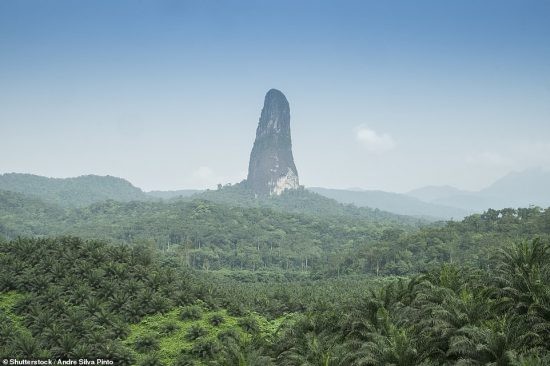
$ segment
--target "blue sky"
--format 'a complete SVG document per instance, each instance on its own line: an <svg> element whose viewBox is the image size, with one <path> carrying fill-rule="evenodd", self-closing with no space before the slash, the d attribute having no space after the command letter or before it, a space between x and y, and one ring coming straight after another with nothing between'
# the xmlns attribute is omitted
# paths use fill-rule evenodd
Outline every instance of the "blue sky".
<svg viewBox="0 0 550 366"><path fill-rule="evenodd" d="M24 172L60 177L94 173L120 176L147 190L213 187L216 183L237 182L244 178L264 95L270 87L284 91L291 105L291 124L296 164L303 184L311 186L358 187L402 192L424 185L450 184L465 189L480 189L508 172L538 166L550 168L550 1L97 1L14 1L0 1L0 172Z"/></svg>

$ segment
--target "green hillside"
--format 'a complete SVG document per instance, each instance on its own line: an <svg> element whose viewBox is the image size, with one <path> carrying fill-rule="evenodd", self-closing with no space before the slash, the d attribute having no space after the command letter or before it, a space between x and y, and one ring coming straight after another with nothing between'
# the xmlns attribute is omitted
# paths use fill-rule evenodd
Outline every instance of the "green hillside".
<svg viewBox="0 0 550 366"><path fill-rule="evenodd" d="M20 235L28 235L37 236L51 234L51 228L50 223L54 218L63 217L65 214L65 210L57 205L45 203L40 199L13 192L3 191L0 190L0 234L11 239Z"/></svg>
<svg viewBox="0 0 550 366"><path fill-rule="evenodd" d="M0 190L19 193L33 198L37 198L46 203L68 208L83 207L110 200L120 202L141 201L146 202L157 201L191 201L199 199L235 206L256 208L265 207L279 211L316 216L344 216L354 219L362 219L372 221L389 221L412 225L417 225L425 222L425 220L390 213L386 211L364 207L359 208L351 205L343 205L332 199L327 198L304 189L288 191L279 196L265 197L257 197L249 190L244 182L233 185L220 186L217 190L205 190L153 191L145 193L124 179L108 176L87 175L74 178L50 178L28 174L9 173L0 175Z"/></svg>
<svg viewBox="0 0 550 366"><path fill-rule="evenodd" d="M193 196L191 199L198 198L231 206L248 207L265 207L280 211L312 216L343 217L344 219L376 221L377 222L391 222L409 225L416 225L428 223L428 221L418 218L395 214L386 211L364 207L358 207L354 205L340 203L334 199L329 198L303 188L284 191L281 195L267 196L257 196L247 187L246 182L242 182L234 185L219 186L217 190L208 190L204 192Z"/></svg>
<svg viewBox="0 0 550 366"><path fill-rule="evenodd" d="M44 204L21 195L5 192L6 202L0 201L0 234L10 239L18 236L77 235L86 238L104 239L120 243L141 243L181 256L192 268L215 269L229 268L238 269L282 268L296 270L304 270L318 265L329 256L348 251L381 238L386 230L398 229L404 232L417 230L415 226L401 224L392 216L390 221L376 216L366 220L363 215L351 216L302 215L284 212L264 207L235 207L203 200L166 202L121 202L109 201L95 204L82 208L62 209ZM11 202L19 202L17 207Z"/></svg>
<svg viewBox="0 0 550 366"><path fill-rule="evenodd" d="M18 194L5 192L0 195L0 235L10 239L20 236L45 236L74 235L90 239L102 239L123 244L141 244L170 254L188 267L205 270L233 270L228 275L235 277L250 276L245 271L253 271L253 277L262 276L261 271L276 273L281 270L300 273L319 278L346 274L401 275L416 273L444 262L456 262L477 267L484 266L492 253L503 246L536 236L547 237L550 233L550 211L538 208L493 210L470 216L459 222L440 223L429 225L412 225L410 219L375 211L337 205L327 207L342 207L343 212L325 213L319 215L290 213L278 208L235 206L203 200L163 202L122 202L108 201L81 208L62 209ZM292 201L293 195L284 195L274 202L279 202ZM294 206L312 212L311 207L301 205L298 198ZM306 197L318 195L298 192ZM324 198L318 202L333 202ZM303 200L308 204L315 201Z"/></svg>
<svg viewBox="0 0 550 366"><path fill-rule="evenodd" d="M129 182L123 179L110 176L87 175L73 178L50 178L28 174L9 173L0 175L0 190L16 192L30 196L39 198L46 202L60 205L66 207L79 207L110 199L121 201L145 200L149 199L140 189L134 186Z"/></svg>

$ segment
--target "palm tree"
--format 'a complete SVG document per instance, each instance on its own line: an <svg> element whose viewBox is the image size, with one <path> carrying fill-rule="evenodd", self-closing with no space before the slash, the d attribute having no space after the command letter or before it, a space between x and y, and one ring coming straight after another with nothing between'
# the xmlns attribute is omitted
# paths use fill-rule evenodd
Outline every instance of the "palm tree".
<svg viewBox="0 0 550 366"><path fill-rule="evenodd" d="M34 334L40 334L50 327L54 324L54 318L52 314L48 310L44 309L40 309L38 314L34 313L31 319L32 322L29 327Z"/></svg>
<svg viewBox="0 0 550 366"><path fill-rule="evenodd" d="M100 348L96 351L95 356L100 355L104 359L108 359L114 361L115 365L125 366L136 365L133 355L127 348L121 346L120 343L116 342L109 341L101 344Z"/></svg>
<svg viewBox="0 0 550 366"><path fill-rule="evenodd" d="M16 356L21 357L37 358L40 357L41 351L40 345L36 339L32 337L29 333L24 332L20 332L14 337L13 346L14 351Z"/></svg>
<svg viewBox="0 0 550 366"><path fill-rule="evenodd" d="M316 334L313 332L308 332L292 347L279 355L277 359L279 360L281 365L324 366L335 366L348 365L347 360L347 354L343 344L339 342L332 334Z"/></svg>
<svg viewBox="0 0 550 366"><path fill-rule="evenodd" d="M222 314L217 313L212 315L211 315L209 319L210 324L211 324L214 326L218 326L224 322L225 320Z"/></svg>
<svg viewBox="0 0 550 366"><path fill-rule="evenodd" d="M243 341L239 339L231 338L225 340L223 349L220 353L220 360L214 364L221 366L267 366L272 365L271 358L262 354L262 349L254 345L249 341Z"/></svg>
<svg viewBox="0 0 550 366"><path fill-rule="evenodd" d="M186 339L191 341L199 338L209 333L208 332L205 328L201 327L203 326L197 325L196 324L189 328L186 334Z"/></svg>
<svg viewBox="0 0 550 366"><path fill-rule="evenodd" d="M86 344L77 344L73 349L71 353L72 353L72 357L76 359L92 359L97 355L93 349L93 348Z"/></svg>
<svg viewBox="0 0 550 366"><path fill-rule="evenodd" d="M118 291L113 292L111 296L108 299L109 303L108 304L108 308L110 311L114 311L122 309L129 299L129 295L127 293L120 290L116 290Z"/></svg>
<svg viewBox="0 0 550 366"><path fill-rule="evenodd" d="M157 339L154 335L150 334L146 334L148 335L141 336L135 340L134 345L135 348L138 352L143 353L154 351L159 349L159 343Z"/></svg>
<svg viewBox="0 0 550 366"><path fill-rule="evenodd" d="M407 324L411 326L417 338L422 340L418 345L418 350L421 359L432 359L441 362L445 360L451 338L463 327L469 324L475 325L487 318L491 312L487 300L484 296L483 289L477 287L472 284L468 284L457 294L449 289L435 286L423 286L408 310L402 311L399 317L400 324Z"/></svg>
<svg viewBox="0 0 550 366"><path fill-rule="evenodd" d="M516 334L510 329L507 320L503 319L492 329L487 327L465 326L451 340L448 355L456 359L463 364L485 365L486 364L503 366L508 365L512 365L515 355L515 348Z"/></svg>
<svg viewBox="0 0 550 366"><path fill-rule="evenodd" d="M536 238L531 242L523 242L500 252L496 278L494 279L491 293L495 301L495 312L507 312L512 323L512 327L516 329L524 346L543 346L550 343L550 289L548 285L550 281L550 245Z"/></svg>
<svg viewBox="0 0 550 366"><path fill-rule="evenodd" d="M146 356L145 357L140 363L139 361L139 366L162 366L164 365L161 361L158 355L153 353Z"/></svg>
<svg viewBox="0 0 550 366"><path fill-rule="evenodd" d="M111 323L110 330L108 338L115 339L122 339L126 337L127 337L130 331L128 324L118 319L116 320L115 320Z"/></svg>
<svg viewBox="0 0 550 366"><path fill-rule="evenodd" d="M210 339L205 339L203 340L199 340L193 344L191 352L196 356L202 359L208 359L213 357L220 352L220 344L214 340Z"/></svg>
<svg viewBox="0 0 550 366"><path fill-rule="evenodd" d="M63 324L65 327L66 331L69 331L75 334L84 334L84 326L87 321L85 314L81 311L77 309L71 308L64 315L63 320Z"/></svg>
<svg viewBox="0 0 550 366"><path fill-rule="evenodd" d="M529 309L532 304L537 303L546 302L547 298L546 284L544 281L549 273L545 269L548 265L548 261L550 258L550 246L537 238L530 243L526 242L520 243L507 249L501 250L497 270L498 275L495 280L496 284L500 290L499 296L503 298L500 304L505 308L519 314L525 314ZM504 299L509 299L509 301L504 301Z"/></svg>
<svg viewBox="0 0 550 366"><path fill-rule="evenodd" d="M349 353L345 360L347 364L361 366L366 365L381 366L385 365L408 366L418 365L418 352L414 340L405 329L400 329L391 324L389 324L385 335L378 333L373 333L369 335L370 340L365 343L353 340L348 342L348 348L356 350Z"/></svg>
<svg viewBox="0 0 550 366"><path fill-rule="evenodd" d="M101 302L97 297L93 296L90 296L85 300L84 304L83 304L87 312L91 315L95 315L99 313L103 310Z"/></svg>
<svg viewBox="0 0 550 366"><path fill-rule="evenodd" d="M77 345L77 340L74 336L67 334L63 334L59 339L58 337L56 344L52 349L52 353L55 358L59 358L68 359L74 356L73 352Z"/></svg>
<svg viewBox="0 0 550 366"><path fill-rule="evenodd" d="M4 313L0 312L0 347L8 345L11 341L17 334L15 327L15 325L11 319Z"/></svg>

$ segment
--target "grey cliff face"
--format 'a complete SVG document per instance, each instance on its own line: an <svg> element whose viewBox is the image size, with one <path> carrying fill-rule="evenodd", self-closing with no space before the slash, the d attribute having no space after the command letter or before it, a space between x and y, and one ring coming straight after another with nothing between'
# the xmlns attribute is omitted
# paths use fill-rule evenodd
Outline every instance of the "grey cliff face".
<svg viewBox="0 0 550 366"><path fill-rule="evenodd" d="M299 187L298 173L293 159L290 128L290 111L289 104L283 93L276 89L272 89L267 92L256 133L256 137L250 158L247 181L248 185L257 195L280 195L285 189L295 189Z"/></svg>

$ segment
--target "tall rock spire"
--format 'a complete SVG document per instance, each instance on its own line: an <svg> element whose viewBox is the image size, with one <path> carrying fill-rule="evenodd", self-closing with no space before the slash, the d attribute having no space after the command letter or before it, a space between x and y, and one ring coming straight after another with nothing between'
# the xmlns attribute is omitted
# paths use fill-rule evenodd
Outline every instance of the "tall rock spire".
<svg viewBox="0 0 550 366"><path fill-rule="evenodd" d="M299 187L298 173L293 159L290 126L290 110L288 101L282 92L276 89L272 89L267 92L256 133L256 138L252 150L250 158L247 181L250 188L258 195L278 195L287 189L295 189Z"/></svg>

